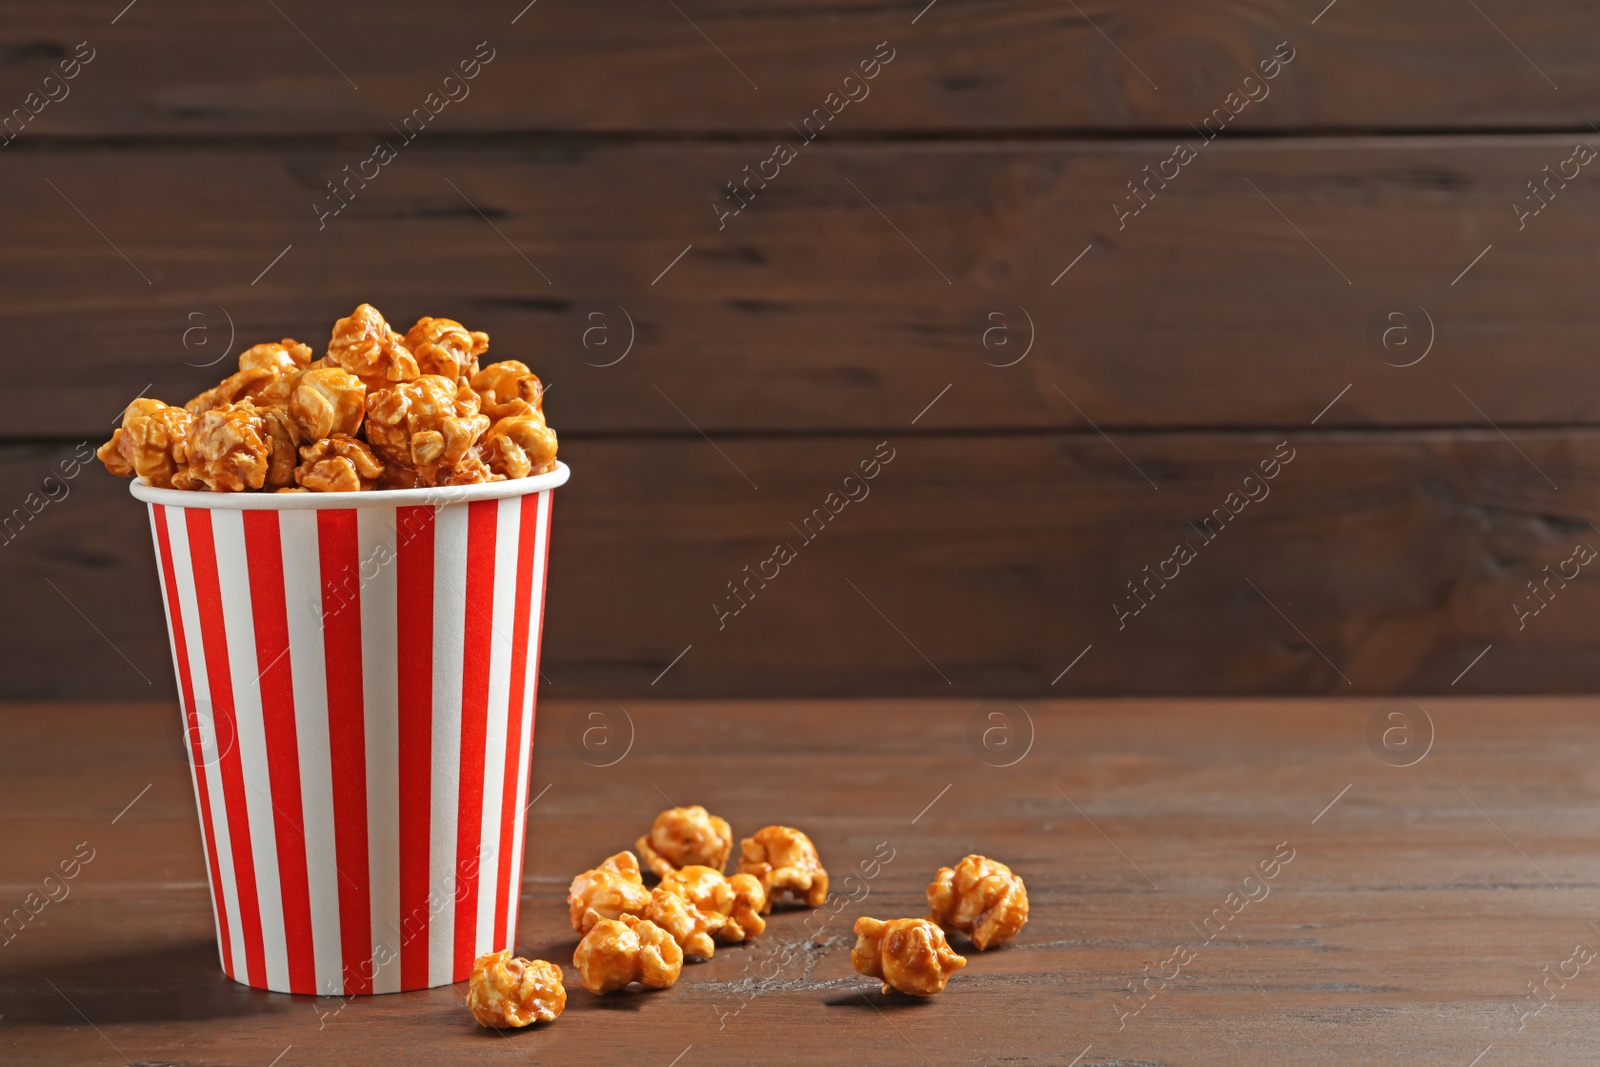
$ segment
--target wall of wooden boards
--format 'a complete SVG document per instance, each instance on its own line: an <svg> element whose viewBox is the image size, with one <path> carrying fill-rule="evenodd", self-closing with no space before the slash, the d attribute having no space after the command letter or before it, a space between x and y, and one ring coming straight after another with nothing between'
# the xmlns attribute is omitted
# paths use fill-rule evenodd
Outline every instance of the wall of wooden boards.
<svg viewBox="0 0 1600 1067"><path fill-rule="evenodd" d="M526 360L551 384L548 410L574 474L558 501L544 671L553 696L1256 694L1585 691L1600 683L1590 576L1529 590L1596 531L1600 228L1591 118L1600 11L1587 4L1157 3L737 3L212 5L141 0L133 5L17 2L0 31L0 404L0 697L134 699L173 691L143 508L95 468L42 492L64 460L103 439L131 396L183 399L212 382L240 346L290 335L320 346L333 319L366 299L400 322L442 313L493 335L492 355ZM895 461L735 617L726 584L763 559L882 441ZM1131 590L1188 538L1197 555L1134 616ZM1281 448L1296 456L1237 516L1224 501ZM1193 531L1217 507L1231 519L1212 542ZM356 179L381 140L395 157ZM829 120L813 141L795 127L818 113ZM476 78L443 80L477 56Z"/></svg>

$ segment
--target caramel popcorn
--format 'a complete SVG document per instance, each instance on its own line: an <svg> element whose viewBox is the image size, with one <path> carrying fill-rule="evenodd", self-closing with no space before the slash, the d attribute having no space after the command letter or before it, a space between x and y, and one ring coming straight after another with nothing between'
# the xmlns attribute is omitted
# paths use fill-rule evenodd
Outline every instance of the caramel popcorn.
<svg viewBox="0 0 1600 1067"><path fill-rule="evenodd" d="M277 381L280 375L272 369L258 367L239 371L226 378L216 386L199 394L187 402L185 406L192 414L199 415L213 409L247 399L253 400L258 398Z"/></svg>
<svg viewBox="0 0 1600 1067"><path fill-rule="evenodd" d="M511 360L494 363L473 374L470 379L471 388L480 396L482 411L495 420L526 414L530 411L542 412L543 387L539 378L523 362Z"/></svg>
<svg viewBox="0 0 1600 1067"><path fill-rule="evenodd" d="M313 440L336 435L354 436L358 431L365 413L366 388L360 379L346 371L336 368L322 367L296 375L287 408L304 438Z"/></svg>
<svg viewBox="0 0 1600 1067"><path fill-rule="evenodd" d="M635 845L648 868L659 877L665 878L670 872L687 865L701 865L719 872L725 867L732 844L732 832L727 820L710 815L703 806L693 806L669 809L657 815L649 834L638 839Z"/></svg>
<svg viewBox="0 0 1600 1067"><path fill-rule="evenodd" d="M423 375L414 380L367 392L366 438L385 464L413 469L421 485L462 483L448 477L467 458L469 451L491 423L488 417L478 413L478 397L469 387L458 387L453 380L437 375Z"/></svg>
<svg viewBox="0 0 1600 1067"><path fill-rule="evenodd" d="M115 430L111 439L96 452L111 474L123 477L138 476L154 487L171 488L175 474L187 467L187 444L193 421L193 415L184 408L172 407L154 399L140 398L130 403L125 411L121 427Z"/></svg>
<svg viewBox="0 0 1600 1067"><path fill-rule="evenodd" d="M885 921L863 916L853 926L858 940L851 953L851 963L857 972L883 981L882 992L887 993L892 989L908 994L926 996L943 992L951 973L965 966L967 960L951 950L941 928L925 919L907 918Z"/></svg>
<svg viewBox="0 0 1600 1067"><path fill-rule="evenodd" d="M738 866L739 873L753 875L766 893L762 911L770 912L778 892L788 892L811 908L820 907L828 894L828 876L810 839L801 831L786 826L769 826L741 841L741 856Z"/></svg>
<svg viewBox="0 0 1600 1067"><path fill-rule="evenodd" d="M479 371L477 357L487 351L489 339L487 333L467 331L459 322L445 318L423 317L404 336L403 343L412 353L422 374L435 374L455 380L465 376L474 377Z"/></svg>
<svg viewBox="0 0 1600 1067"><path fill-rule="evenodd" d="M307 491L328 492L352 492L370 488L383 472L383 467L365 443L340 432L300 449L301 463L294 471L294 481Z"/></svg>
<svg viewBox="0 0 1600 1067"><path fill-rule="evenodd" d="M250 400L211 408L196 416L188 438L188 466L174 475L173 486L179 489L205 488L215 491L239 491L247 489L278 488L292 484L297 436L292 423L276 408L257 408Z"/></svg>
<svg viewBox="0 0 1600 1067"><path fill-rule="evenodd" d="M489 467L494 473L515 479L554 470L557 441L555 432L548 427L540 413L531 413L505 417L496 422L485 435L482 445Z"/></svg>
<svg viewBox="0 0 1600 1067"><path fill-rule="evenodd" d="M549 1023L561 1014L567 1002L561 968L546 961L513 957L511 951L503 950L479 956L474 963L470 981L467 1004L475 1020L482 1026L492 1028L519 1028L535 1023Z"/></svg>
<svg viewBox="0 0 1600 1067"><path fill-rule="evenodd" d="M1023 880L1003 864L980 855L967 855L955 868L941 867L927 890L930 912L928 919L943 927L966 934L978 950L982 951L1007 941L1019 931L1028 919L1029 905Z"/></svg>
<svg viewBox="0 0 1600 1067"><path fill-rule="evenodd" d="M651 895L644 887L637 859L631 852L624 851L608 858L596 868L583 872L572 880L567 898L570 919L574 930L581 934L588 934L600 921L617 919L625 915L643 915L650 903Z"/></svg>
<svg viewBox="0 0 1600 1067"><path fill-rule="evenodd" d="M311 360L311 348L290 338L284 338L281 342L258 344L241 353L238 363L240 371L255 370L268 370L278 376L307 368Z"/></svg>
<svg viewBox="0 0 1600 1067"><path fill-rule="evenodd" d="M661 883L652 893L644 916L672 934L687 955L711 958L714 948L713 938L726 943L739 943L764 931L766 924L760 913L765 897L759 882L751 875L737 874L728 879L711 867L690 865L663 875Z"/></svg>
<svg viewBox="0 0 1600 1067"><path fill-rule="evenodd" d="M361 379L370 390L417 378L421 372L414 356L404 343L404 339L392 329L379 312L369 304L361 304L351 315L336 322L325 357L327 365L341 368Z"/></svg>
<svg viewBox="0 0 1600 1067"><path fill-rule="evenodd" d="M714 955L714 942L711 935L723 926L725 919L718 913L703 911L687 898L657 886L652 892L644 917L668 933L687 956L710 958Z"/></svg>
<svg viewBox="0 0 1600 1067"><path fill-rule="evenodd" d="M355 491L473 485L543 474L556 469L557 437L542 415L543 384L524 363L509 360L479 368L478 357L488 350L489 336L447 318L423 317L402 338L373 306L364 304L335 324L326 354L314 361L311 347L291 338L252 346L239 355L237 370L178 409L143 397L128 407L122 424L96 453L112 474L163 488L220 491Z"/></svg>
<svg viewBox="0 0 1600 1067"><path fill-rule="evenodd" d="M682 971L683 951L670 934L652 922L632 915L624 915L619 919L601 919L584 937L577 947L573 962L586 989L597 995L622 988L635 981L652 988L666 988L675 983Z"/></svg>

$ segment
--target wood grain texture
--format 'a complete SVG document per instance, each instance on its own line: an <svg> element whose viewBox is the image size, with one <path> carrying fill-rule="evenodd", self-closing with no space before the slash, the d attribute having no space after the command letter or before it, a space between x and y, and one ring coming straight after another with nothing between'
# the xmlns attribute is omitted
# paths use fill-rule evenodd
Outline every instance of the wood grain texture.
<svg viewBox="0 0 1600 1067"><path fill-rule="evenodd" d="M1591 620L1600 607L1591 565L1566 584L1541 584L1581 542L1600 549L1600 434L1584 431L1429 433L1352 434L1308 429L1288 433L976 436L888 434L881 438L577 441L562 449L574 476L557 494L543 665L548 696L896 695L1239 694L1584 691L1600 684ZM145 512L105 473L87 468L0 550L0 582L8 591L0 691L11 698L166 695L173 685ZM0 453L0 500L22 503L71 452L64 446L13 446ZM844 482L883 442L893 457L866 486ZM1263 483L1259 465L1291 452L1294 458ZM1190 545L1191 562L1171 562L1178 544Z"/></svg>
<svg viewBox="0 0 1600 1067"><path fill-rule="evenodd" d="M1353 383L1322 426L1501 426L1590 423L1600 416L1599 324L1582 285L1600 242L1600 186L1584 172L1520 227L1512 201L1534 204L1524 184L1572 155L1571 138L1301 140L1210 145L1120 230L1112 200L1138 205L1124 185L1173 153L1170 142L809 147L720 231L710 204L722 183L771 151L753 144L502 150L409 148L320 231L312 206L327 180L371 150L353 142L348 150L93 150L14 156L0 179L0 210L12 239L0 255L10 403L0 435L98 436L140 390L179 402L215 381L228 349L290 334L322 345L334 319L368 299L404 326L422 314L448 314L492 333L494 355L526 359L553 385L550 415L559 431L581 434L874 432L906 423L948 385L954 391L918 424L932 430L1301 426Z"/></svg>
<svg viewBox="0 0 1600 1067"><path fill-rule="evenodd" d="M1438 0L1389 5L1349 0L1332 7L1293 0L1128 3L1094 0L1074 6L1021 0L982 3L858 0L767 5L711 0L674 5L632 0L596 6L514 1L444 7L416 0L317 5L298 0L277 4L139 3L116 19L103 3L28 1L9 4L0 100L20 105L62 55L87 38L98 52L65 99L44 109L24 137L380 131L414 109L484 40L497 54L466 98L440 114L439 127L451 131L604 131L660 133L783 130L810 112L886 40L896 53L866 99L842 112L838 125L845 135L946 131L1183 129L1217 107L1283 41L1298 53L1264 105L1239 120L1250 130L1588 126L1586 103L1600 87L1588 44L1600 28L1600 14L1580 0L1556 0L1526 9L1504 0L1473 6Z"/></svg>
<svg viewBox="0 0 1600 1067"><path fill-rule="evenodd" d="M894 858L839 899L835 916L782 911L758 940L689 967L669 992L590 997L568 972L569 1006L554 1026L499 1037L476 1029L461 1003L464 986L346 1001L265 993L231 983L220 972L178 716L173 706L13 706L2 715L0 883L11 906L80 841L95 849L64 901L51 904L0 950L6 1059L37 1064L158 1063L542 1062L936 1064L1159 1064L1469 1063L1486 1049L1498 1063L1589 1062L1600 1052L1591 1023L1599 992L1585 971L1519 1030L1528 988L1595 938L1594 820L1578 798L1593 793L1594 700L1428 700L1438 741L1422 762L1401 770L1378 761L1363 741L1374 700L1041 702L1031 705L1032 749L1010 768L985 765L965 743L971 701L629 704L635 746L623 763L596 769L563 741L567 722L596 706L546 702L541 709L531 783L545 792L531 812L518 951L567 965L573 945L562 900L570 876L633 839L664 804L658 789L725 815L741 835L774 820L805 828L838 881L886 842ZM974 850L1005 860L1028 881L1031 921L1009 947L977 954L932 1002L883 997L847 963L853 919L922 914L932 872ZM1180 944L1195 952L1180 977L1151 984L1139 1014L1128 986L1159 970ZM1256 895L1208 943L1196 928L1244 891ZM1243 882L1274 851L1293 851L1271 882ZM802 948L799 963L760 979L784 947Z"/></svg>

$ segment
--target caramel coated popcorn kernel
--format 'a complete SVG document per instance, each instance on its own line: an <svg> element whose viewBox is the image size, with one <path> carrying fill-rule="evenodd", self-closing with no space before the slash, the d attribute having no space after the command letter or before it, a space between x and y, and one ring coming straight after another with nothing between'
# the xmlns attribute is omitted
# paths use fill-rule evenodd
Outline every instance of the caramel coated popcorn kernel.
<svg viewBox="0 0 1600 1067"><path fill-rule="evenodd" d="M455 380L465 376L470 377L478 373L477 357L487 351L489 340L487 333L467 331L459 322L445 318L423 317L404 336L403 343L415 358L421 373L439 375Z"/></svg>
<svg viewBox="0 0 1600 1067"><path fill-rule="evenodd" d="M669 933L650 921L625 914L619 919L601 919L585 936L576 949L573 962L586 989L597 995L623 988L634 981L653 988L666 988L675 983L682 971L683 950Z"/></svg>
<svg viewBox="0 0 1600 1067"><path fill-rule="evenodd" d="M635 846L647 867L660 878L688 864L709 867L718 872L724 870L732 845L732 832L727 820L709 814L703 806L692 806L664 810L655 819L649 834L638 839Z"/></svg>
<svg viewBox="0 0 1600 1067"><path fill-rule="evenodd" d="M414 380L367 392L366 439L386 464L414 470L421 485L460 483L440 479L441 470L447 474L464 460L478 439L490 426L489 418L479 413L477 394L440 375L423 375Z"/></svg>
<svg viewBox="0 0 1600 1067"><path fill-rule="evenodd" d="M595 868L576 875L570 886L567 900L573 930L585 935L603 920L614 920L626 915L643 915L651 900L651 893L644 888L637 858L630 852L625 851L609 857Z"/></svg>
<svg viewBox="0 0 1600 1067"><path fill-rule="evenodd" d="M140 398L129 404L124 414L122 425L114 431L112 438L96 452L111 474L124 477L137 476L154 486L171 489L176 474L187 467L187 446L193 423L193 415L186 408L173 407L154 399Z"/></svg>
<svg viewBox="0 0 1600 1067"><path fill-rule="evenodd" d="M1006 865L973 853L962 859L955 868L941 867L927 890L930 912L929 919L942 927L966 934L978 950L982 951L1007 941L1019 931L1027 921L1029 908L1025 885Z"/></svg>
<svg viewBox="0 0 1600 1067"><path fill-rule="evenodd" d="M851 953L851 965L861 974L883 981L882 992L887 993L892 989L908 994L926 996L943 992L951 973L965 966L967 960L950 949L943 932L936 924L920 918L905 918L885 921L863 916L853 926L858 940Z"/></svg>
<svg viewBox="0 0 1600 1067"><path fill-rule="evenodd" d="M180 489L206 488L215 491L241 491L247 489L277 488L291 484L294 467L295 436L292 424L274 408L258 409L247 399L237 404L223 404L196 415L188 439L188 466L174 476L173 486Z"/></svg>
<svg viewBox="0 0 1600 1067"><path fill-rule="evenodd" d="M763 912L770 912L778 894L785 891L812 908L820 907L827 897L829 881L815 847L807 835L791 827L773 825L763 828L753 836L742 840L738 872L752 876L760 883L765 895Z"/></svg>
<svg viewBox="0 0 1600 1067"><path fill-rule="evenodd" d="M300 449L301 462L294 472L294 481L307 491L325 492L352 492L371 488L383 471L383 467L365 443L344 434L335 434Z"/></svg>
<svg viewBox="0 0 1600 1067"><path fill-rule="evenodd" d="M481 397L483 412L495 420L525 414L530 411L542 412L543 387L539 378L524 364L519 361L510 360L495 363L473 373L470 379L471 388Z"/></svg>
<svg viewBox="0 0 1600 1067"><path fill-rule="evenodd" d="M492 1028L519 1028L535 1023L549 1023L560 1015L567 1003L561 968L547 961L514 957L509 949L481 955L474 963L470 981L467 1003L475 1020L482 1026Z"/></svg>
<svg viewBox="0 0 1600 1067"><path fill-rule="evenodd" d="M122 424L96 453L110 473L162 488L218 491L339 492L473 485L540 475L555 470L558 440L542 414L543 383L525 364L511 359L480 368L478 357L488 350L489 336L445 317L423 317L402 337L373 306L364 303L335 324L325 357L313 360L311 347L291 338L252 346L239 355L237 370L178 409L145 397L129 405Z"/></svg>
<svg viewBox="0 0 1600 1067"><path fill-rule="evenodd" d="M766 924L760 913L765 897L759 882L753 876L737 874L729 878L709 866L690 865L664 875L660 885L654 890L644 916L670 932L687 954L709 959L714 953L714 939L728 943L741 942L764 931Z"/></svg>
<svg viewBox="0 0 1600 1067"><path fill-rule="evenodd" d="M359 431L365 412L366 386L354 375L336 367L325 367L306 371L296 377L288 403L288 409L302 435L308 439L315 440L336 434L352 436Z"/></svg>
<svg viewBox="0 0 1600 1067"><path fill-rule="evenodd" d="M369 304L362 304L348 317L340 319L335 324L325 358L328 365L341 368L360 378L371 389L416 379L421 373L416 359L404 343L404 339L392 329L380 313Z"/></svg>

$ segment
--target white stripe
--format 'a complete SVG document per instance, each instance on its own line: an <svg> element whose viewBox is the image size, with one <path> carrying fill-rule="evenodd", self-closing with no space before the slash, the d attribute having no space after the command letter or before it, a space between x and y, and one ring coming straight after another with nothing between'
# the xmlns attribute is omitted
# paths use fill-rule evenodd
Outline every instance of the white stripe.
<svg viewBox="0 0 1600 1067"><path fill-rule="evenodd" d="M204 847L208 850L215 848L215 842L208 839L204 815L200 808L199 769L194 765L193 752L188 733L188 716L190 709L181 706L181 665L178 657L173 623L174 611L181 611L181 607L168 600L168 591L164 570L157 576L168 624L169 647L172 651L175 675L180 685L180 712L184 735L185 757L191 768L191 779ZM216 905L218 887L212 882L210 864L208 859L204 865L213 908L214 929L220 931L220 918ZM149 509L158 568L163 568L155 506L150 504ZM167 524L170 537L171 525L170 518L175 512L169 508L164 512L169 517ZM199 636L186 628L185 635L188 640L195 640ZM219 963L222 959L220 937L218 943ZM175 583L177 571L174 563Z"/></svg>
<svg viewBox="0 0 1600 1067"><path fill-rule="evenodd" d="M193 635L187 643L201 743L202 772L206 775L223 905L227 915L234 980L246 983L248 974L230 835L219 762L220 751L204 655L204 637L199 619L195 578L185 519L186 509L169 509L169 528L178 596L186 635ZM236 744L238 739L230 738L225 743Z"/></svg>
<svg viewBox="0 0 1600 1067"><path fill-rule="evenodd" d="M510 496L497 501L492 621L480 839L480 875L475 956L505 947L497 944L496 907L500 894L500 853L509 722L511 652L515 614L520 498Z"/></svg>
<svg viewBox="0 0 1600 1067"><path fill-rule="evenodd" d="M290 992L285 931L275 833L275 822L259 681L259 674L242 511L211 511L227 652L238 731L237 741L244 783L246 812L262 928L264 963L268 989Z"/></svg>
<svg viewBox="0 0 1600 1067"><path fill-rule="evenodd" d="M316 988L320 995L339 995L344 992L338 899L339 875L336 867L330 744L327 706L316 511L290 511L279 513L289 639L301 781Z"/></svg>
<svg viewBox="0 0 1600 1067"><path fill-rule="evenodd" d="M401 981L398 740L397 593L395 563L395 508L361 508L356 511L358 532L364 723L366 758L368 856L375 993L398 992Z"/></svg>
<svg viewBox="0 0 1600 1067"><path fill-rule="evenodd" d="M542 631L543 590L548 546L549 519L552 495L549 490L539 494L533 552L530 594L526 677L522 709L523 724L515 820L512 839L513 857L511 872L513 887L507 918L507 945L514 947L520 901L521 879L526 844L527 796L530 786L531 757L536 718L535 714Z"/></svg>
<svg viewBox="0 0 1600 1067"><path fill-rule="evenodd" d="M439 505L436 512L434 586L433 713L430 824L430 907L428 980L431 985L449 984L453 978L455 896L459 882L456 870L457 828L459 794L465 590L468 534L468 504Z"/></svg>

